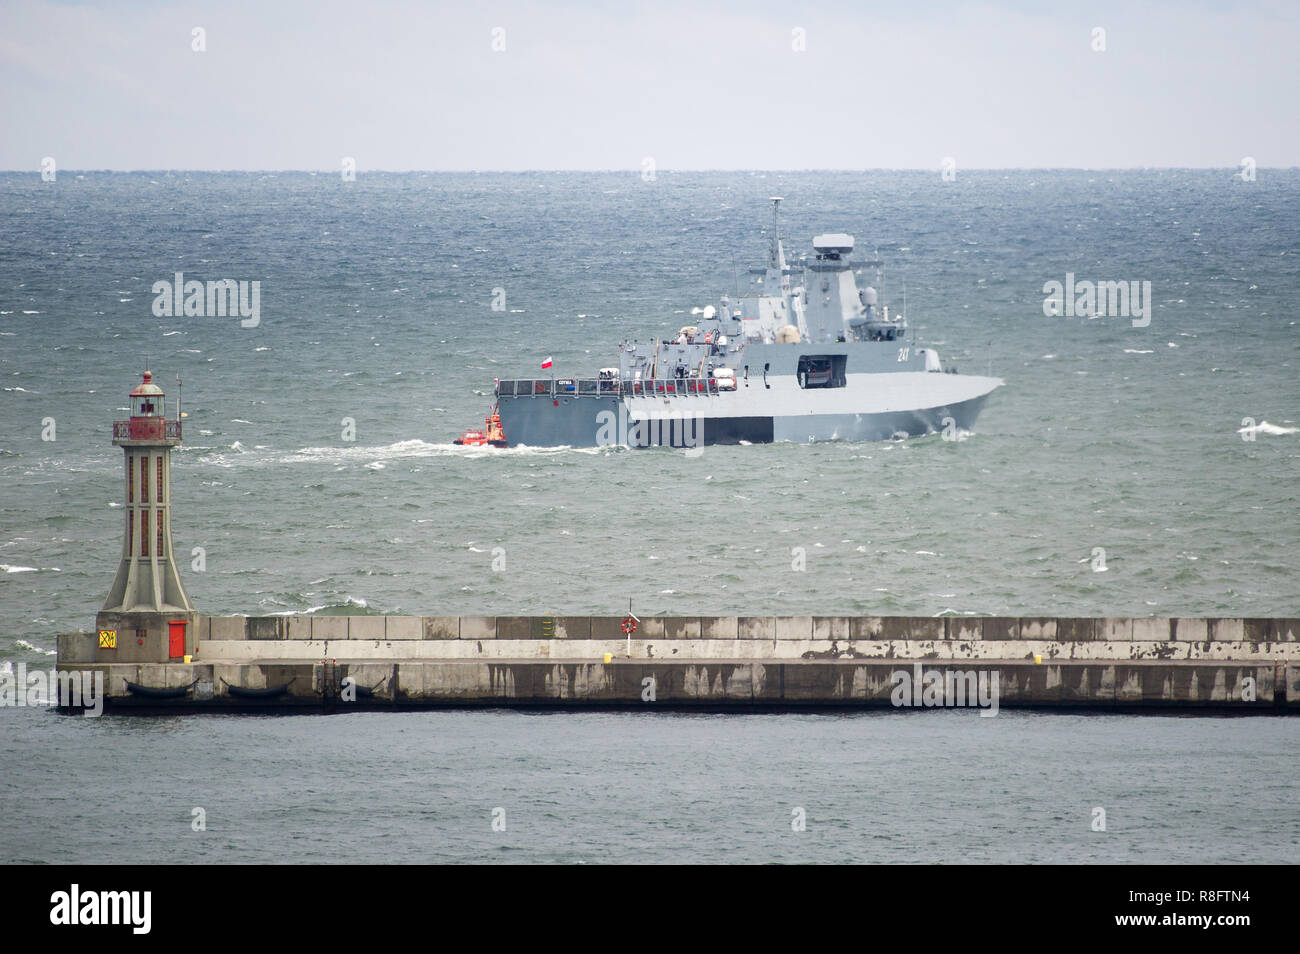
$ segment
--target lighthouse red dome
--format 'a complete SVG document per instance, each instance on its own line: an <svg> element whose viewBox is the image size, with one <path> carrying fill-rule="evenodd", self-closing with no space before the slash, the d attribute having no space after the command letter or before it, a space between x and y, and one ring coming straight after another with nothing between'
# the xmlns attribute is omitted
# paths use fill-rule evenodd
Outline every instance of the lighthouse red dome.
<svg viewBox="0 0 1300 954"><path fill-rule="evenodd" d="M130 396L134 397L139 396L160 396L164 394L163 390L152 383L152 372L145 370L142 376L142 383L130 392Z"/></svg>

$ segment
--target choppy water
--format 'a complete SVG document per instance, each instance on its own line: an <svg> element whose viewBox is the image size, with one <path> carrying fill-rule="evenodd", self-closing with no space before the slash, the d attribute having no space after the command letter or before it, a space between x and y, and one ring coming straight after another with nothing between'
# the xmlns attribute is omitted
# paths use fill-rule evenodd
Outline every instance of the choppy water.
<svg viewBox="0 0 1300 954"><path fill-rule="evenodd" d="M204 612L619 613L631 596L638 613L716 613L1297 615L1300 611L1298 483L1300 172L1265 170L1250 184L1221 171L964 173L952 184L928 174L669 174L649 184L630 174L365 175L353 184L318 175L60 173L57 183L0 173L0 664L50 664L55 632L88 628L111 580L120 545L120 455L109 435L145 355L171 395L183 374L187 443L174 457L175 548L206 550L206 571L185 573L190 596ZM708 448L702 456L616 450L460 450L449 441L484 414L494 377L528 376L550 354L560 376L610 365L619 341L672 332L763 257L768 195L784 194L786 247L806 252L813 232L847 230L887 260L885 298L906 307L918 337L963 367L1006 379L966 441ZM509 727L503 746L582 746L603 733L647 732L670 750L693 732L740 733L773 753L794 732L825 739L906 729L917 758L942 761L948 734L931 721L727 719L528 718L480 715L173 723L106 720L94 728L0 714L28 747L115 735L114 747L190 733L255 737L282 751L284 732L421 734L449 719L473 737ZM178 270L189 278L261 281L261 326L246 330L230 318L154 318L151 286ZM1151 281L1155 308L1148 328L1125 319L1045 318L1043 285L1072 271L1079 279ZM1293 732L1271 721L1085 721L1115 734L1107 773L1127 763L1113 754L1164 724L1195 734ZM1049 742L1068 723L1009 715L980 730L1013 748L1017 732L1038 744L1051 785L1066 785L1068 766ZM49 781L39 772L6 782L28 797ZM862 790L876 770L855 762L844 783ZM1238 432L1246 417L1271 424L1248 442ZM770 807L780 817L785 784L773 773ZM966 785L988 803L998 775ZM726 797L722 782L700 790L701 805ZM215 777L215 753L199 759L196 773ZM505 288L507 311L491 310L494 288ZM342 440L343 418L356 420L356 441ZM792 570L793 548L806 552L806 571ZM605 763L586 762L586 776L606 777ZM493 572L494 548L505 549L505 570Z"/></svg>
<svg viewBox="0 0 1300 954"><path fill-rule="evenodd" d="M0 778L4 815L0 860L28 862L463 862L994 862L1295 863L1300 846L1292 767L1300 753L1294 719L1093 716L1006 712L988 720L971 711L764 716L655 714L474 712L359 714L323 717L59 718L19 709L17 722L41 720L42 756L33 759L28 732L0 737L0 759L23 770ZM199 807L207 830L192 830ZM104 825L104 806L112 806L114 824Z"/></svg>

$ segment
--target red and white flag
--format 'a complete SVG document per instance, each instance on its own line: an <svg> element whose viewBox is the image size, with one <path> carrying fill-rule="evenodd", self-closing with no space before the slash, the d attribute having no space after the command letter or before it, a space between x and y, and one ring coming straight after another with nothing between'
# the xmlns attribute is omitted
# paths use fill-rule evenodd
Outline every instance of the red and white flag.
<svg viewBox="0 0 1300 954"><path fill-rule="evenodd" d="M552 357L548 356L541 364L541 369L547 369L552 367Z"/></svg>

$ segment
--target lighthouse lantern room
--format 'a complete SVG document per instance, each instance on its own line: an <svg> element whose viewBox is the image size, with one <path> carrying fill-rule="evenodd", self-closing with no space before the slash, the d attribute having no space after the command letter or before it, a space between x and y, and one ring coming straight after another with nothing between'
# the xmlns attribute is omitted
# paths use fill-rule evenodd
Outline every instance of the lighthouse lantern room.
<svg viewBox="0 0 1300 954"><path fill-rule="evenodd" d="M174 558L171 534L171 448L181 445L181 419L167 419L164 391L153 382L151 372L145 369L142 382L130 393L130 419L113 423L113 443L123 448L125 469L123 506L125 519L121 559L113 584L96 620L99 631L115 631L112 649L101 650L102 661L168 661L193 653L196 644L198 615L185 592Z"/></svg>

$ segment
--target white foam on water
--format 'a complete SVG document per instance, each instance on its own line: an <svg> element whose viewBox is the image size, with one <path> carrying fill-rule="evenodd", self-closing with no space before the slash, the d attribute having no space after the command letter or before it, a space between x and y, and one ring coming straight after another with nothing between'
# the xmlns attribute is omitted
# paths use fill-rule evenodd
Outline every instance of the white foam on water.
<svg viewBox="0 0 1300 954"><path fill-rule="evenodd" d="M298 610L294 609L272 612L267 615L273 616L286 616L311 615L327 607L323 604L318 606L310 607L304 610Z"/></svg>
<svg viewBox="0 0 1300 954"><path fill-rule="evenodd" d="M49 650L43 649L35 645L24 639L17 639L15 642L16 645L37 653L42 655L53 656L57 654L57 650Z"/></svg>
<svg viewBox="0 0 1300 954"><path fill-rule="evenodd" d="M365 459L367 465L404 458L437 456L450 453L460 448L450 444L431 444L417 439L397 442L389 445L349 447L307 447L278 458L283 463L343 462Z"/></svg>
<svg viewBox="0 0 1300 954"><path fill-rule="evenodd" d="M482 459L504 454L515 456L550 456L569 453L600 454L607 448L533 447L522 445L510 448L477 447L444 443L431 443L416 438L379 446L338 447L332 446L306 447L277 458L277 463L334 463L342 465L351 462L361 462L372 469L381 469L381 465L397 460L452 456L470 459Z"/></svg>
<svg viewBox="0 0 1300 954"><path fill-rule="evenodd" d="M39 572L39 568L35 567L17 566L13 566L4 564L0 564L0 570L9 573Z"/></svg>

